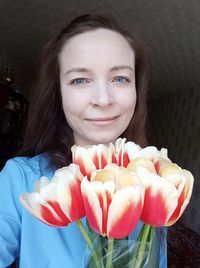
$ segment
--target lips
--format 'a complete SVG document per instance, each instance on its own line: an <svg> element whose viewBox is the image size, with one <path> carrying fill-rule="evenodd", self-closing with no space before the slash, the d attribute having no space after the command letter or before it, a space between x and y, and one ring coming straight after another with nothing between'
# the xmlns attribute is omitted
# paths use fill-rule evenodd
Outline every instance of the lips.
<svg viewBox="0 0 200 268"><path fill-rule="evenodd" d="M113 116L111 117L102 117L87 119L85 120L87 121L93 124L93 125L102 126L106 126L111 124L120 116Z"/></svg>
<svg viewBox="0 0 200 268"><path fill-rule="evenodd" d="M96 118L86 119L87 121L102 122L111 121L117 118L118 117L120 116L113 116L111 117L101 117L103 118L100 117Z"/></svg>

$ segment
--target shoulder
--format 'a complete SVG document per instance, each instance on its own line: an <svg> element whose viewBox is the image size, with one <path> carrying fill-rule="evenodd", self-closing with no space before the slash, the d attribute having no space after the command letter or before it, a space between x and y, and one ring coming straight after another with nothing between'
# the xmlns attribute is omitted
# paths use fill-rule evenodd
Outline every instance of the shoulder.
<svg viewBox="0 0 200 268"><path fill-rule="evenodd" d="M0 174L0 179L3 178L3 179L7 178L7 181L11 179L12 183L17 182L18 184L22 182L23 188L29 188L29 186L31 186L34 181L39 179L41 176L45 176L49 178L53 177L54 171L54 170L50 163L49 159L47 154L42 154L32 157L16 157L9 160L6 163Z"/></svg>
<svg viewBox="0 0 200 268"><path fill-rule="evenodd" d="M7 161L16 165L20 168L27 171L32 170L32 172L46 171L50 169L53 169L49 160L48 154L42 153L44 154L40 154L33 157L21 157L21 156L13 158Z"/></svg>
<svg viewBox="0 0 200 268"><path fill-rule="evenodd" d="M8 159L8 163L11 163L17 166L18 166L18 168L25 170L23 171L41 172L39 171L47 172L50 170L54 171L53 170L53 168L51 164L49 159L48 154L44 153L42 154L40 154L33 157L27 157L21 156L13 158L9 160Z"/></svg>

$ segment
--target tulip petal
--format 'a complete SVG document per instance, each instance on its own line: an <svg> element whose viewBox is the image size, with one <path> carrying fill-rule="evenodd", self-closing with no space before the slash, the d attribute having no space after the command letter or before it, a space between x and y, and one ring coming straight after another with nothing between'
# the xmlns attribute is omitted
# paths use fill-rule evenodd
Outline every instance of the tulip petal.
<svg viewBox="0 0 200 268"><path fill-rule="evenodd" d="M125 167L129 164L130 160L131 159L137 154L139 153L140 149L139 149L140 147L133 142L124 142L126 141L125 137L124 139L119 138L115 143L116 153L116 157L118 165L121 166Z"/></svg>
<svg viewBox="0 0 200 268"><path fill-rule="evenodd" d="M105 168L105 170L110 170L115 176L115 186L116 184L115 190L117 191L128 186L133 186L131 185L139 184L140 182L138 178L135 173L131 172L131 171L124 167L119 167L115 164L110 164L112 165L107 165Z"/></svg>
<svg viewBox="0 0 200 268"><path fill-rule="evenodd" d="M113 181L114 183L115 179L115 176L112 171L113 170L109 170L108 167L112 166L111 165L115 165L116 164L112 164L108 165L102 170L103 169L99 170L96 170L96 171L92 173L90 181L92 182L93 181L98 181L103 183L109 181Z"/></svg>
<svg viewBox="0 0 200 268"><path fill-rule="evenodd" d="M109 146L107 146L102 144L85 147L76 146L76 145L72 147L72 154L73 162L79 165L81 171L83 175L88 177L89 180L91 175L91 174L94 170L103 168L108 164L113 162L111 161L116 161L114 153L115 153L115 148L114 146L111 142Z"/></svg>
<svg viewBox="0 0 200 268"><path fill-rule="evenodd" d="M101 182L95 182L91 183L86 179L88 178L84 178L81 184L81 188L84 204L86 214L88 221L90 224L91 228L93 228L97 233L102 234L102 230L103 216L102 208L104 204L103 200L105 199L103 185Z"/></svg>
<svg viewBox="0 0 200 268"><path fill-rule="evenodd" d="M159 172L163 177L176 187L176 188L178 192L178 204L176 208L166 225L169 226L175 223L182 214L186 207L189 202L189 200L191 195L193 184L193 178L191 173L185 170L183 170L177 165L173 163L169 163L165 161L160 161L160 165Z"/></svg>
<svg viewBox="0 0 200 268"><path fill-rule="evenodd" d="M121 139L123 138L118 138L115 142L115 151L116 155L118 155L124 145L126 141L126 138Z"/></svg>
<svg viewBox="0 0 200 268"><path fill-rule="evenodd" d="M36 192L40 192L40 190L48 184L50 183L49 179L47 177L43 176L39 179L41 180L37 180L35 183L35 190Z"/></svg>
<svg viewBox="0 0 200 268"><path fill-rule="evenodd" d="M155 173L156 173L156 170L154 165L152 161L146 158L142 157L138 157L134 159L130 161L130 162L127 167L127 169L128 169L133 172L136 172L137 167L139 166L143 166L149 170L150 172Z"/></svg>
<svg viewBox="0 0 200 268"><path fill-rule="evenodd" d="M41 205L41 214L43 218L44 219L49 223L54 226L58 227L59 226L66 226L71 222L65 215L61 209L58 202L54 202L50 201L47 203L51 206L43 205Z"/></svg>
<svg viewBox="0 0 200 268"><path fill-rule="evenodd" d="M142 149L139 145L133 142L130 142L130 141L125 144L125 149L128 153L130 159L134 159L136 156L137 155L139 154Z"/></svg>
<svg viewBox="0 0 200 268"><path fill-rule="evenodd" d="M100 144L95 146L95 145L90 147L88 150L95 165L96 169L103 169L108 163L108 147L102 144ZM111 158L111 155L110 156Z"/></svg>
<svg viewBox="0 0 200 268"><path fill-rule="evenodd" d="M27 205L26 208L34 215L39 219L43 221L48 224L55 226L64 226L69 225L70 221L63 212L57 200L56 190L57 184L54 178L50 181L45 177L42 177L40 181L36 182L35 187L39 192L31 193L32 194L26 193L23 194L21 200L23 205Z"/></svg>
<svg viewBox="0 0 200 268"><path fill-rule="evenodd" d="M46 206L44 205L45 204L41 205L42 214L44 218L48 218L48 220L46 219L49 223L50 222L51 214L52 214L49 208L51 207L55 212L58 217L64 224L64 226L66 222L68 225L69 220L65 215L61 209L57 199L57 185L56 181L53 180L47 184L43 185L40 189L40 195L42 199L46 202ZM48 203L49 206L47 206Z"/></svg>
<svg viewBox="0 0 200 268"><path fill-rule="evenodd" d="M165 170L166 169L164 168L170 164L172 164L171 160L162 158L159 156L156 158L155 158L153 162L154 162L154 164L156 171L159 176L163 176L165 175L161 172Z"/></svg>
<svg viewBox="0 0 200 268"><path fill-rule="evenodd" d="M54 205L52 201L47 202L43 199L39 193L30 193L32 194L27 193L23 193L20 197L20 200L23 206L34 216L43 222L49 225L54 226L67 226L70 222L66 217L62 217L62 212L60 213L59 214L60 210L59 206L55 201ZM55 208L58 213L58 214L54 211ZM52 205L54 206L52 208L51 204ZM57 215L60 214L59 216Z"/></svg>
<svg viewBox="0 0 200 268"><path fill-rule="evenodd" d="M139 166L136 171L137 176L138 175L146 189L145 190L144 206L142 213L141 218L145 223L156 226L161 226L165 225L172 214L176 208L178 203L178 199L179 195L177 189L173 185L163 178L155 174L149 172L148 170L141 166Z"/></svg>
<svg viewBox="0 0 200 268"><path fill-rule="evenodd" d="M117 192L113 195L111 204L108 211L107 234L109 238L121 239L126 237L132 232L134 228L137 224L140 217L142 211L143 203L144 188L140 184L135 186L130 186L123 189Z"/></svg>
<svg viewBox="0 0 200 268"><path fill-rule="evenodd" d="M190 200L192 192L194 180L193 175L188 171L183 169L183 175L181 175L185 177L185 186L182 191L180 195L178 200L178 204L174 212L168 221L166 225L169 226L170 226L176 222L180 217L184 211L188 204Z"/></svg>
<svg viewBox="0 0 200 268"><path fill-rule="evenodd" d="M40 210L40 206L35 206L33 205L34 201L32 201L31 203L30 200L34 199L34 198L30 198L30 194L31 195L35 194L35 200L39 199L40 200L40 195L37 193L22 193L19 198L21 203L23 206L25 208L35 217L42 221L43 222L47 224L50 224L44 220L41 215ZM35 201L35 202L39 203L38 204L42 203L41 201ZM33 207L37 208L35 209L33 209ZM45 201L43 201L42 199L43 203Z"/></svg>
<svg viewBox="0 0 200 268"><path fill-rule="evenodd" d="M83 178L82 174L81 174L78 166L74 164L71 164L70 166L62 168L62 169L56 171L55 176L56 179L57 177L57 198L61 208L63 212L70 220L71 221L75 221L85 216L85 212L83 202L81 191L80 187L81 181Z"/></svg>
<svg viewBox="0 0 200 268"><path fill-rule="evenodd" d="M72 153L72 155L73 163L77 164L80 168L80 170L83 175L84 176L88 176L86 177L90 178L92 172L96 170L95 164L94 163L92 159L90 154L88 153L87 148L82 147L74 145L71 149Z"/></svg>
<svg viewBox="0 0 200 268"><path fill-rule="evenodd" d="M154 146L149 146L144 148L143 148L136 157L143 157L148 159L153 160L154 158L158 153L158 151L156 147Z"/></svg>

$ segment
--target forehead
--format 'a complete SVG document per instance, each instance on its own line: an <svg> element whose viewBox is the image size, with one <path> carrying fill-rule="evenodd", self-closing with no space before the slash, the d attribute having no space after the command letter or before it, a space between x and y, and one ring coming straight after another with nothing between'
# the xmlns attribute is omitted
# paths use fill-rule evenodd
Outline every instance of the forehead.
<svg viewBox="0 0 200 268"><path fill-rule="evenodd" d="M122 35L116 32L106 29L99 29L79 34L73 37L67 41L63 47L59 56L59 60L61 67L63 66L70 65L70 67L76 67L76 65L80 65L89 64L95 65L95 63L110 65L111 64L127 64L133 67L134 63L134 52L133 50L127 41Z"/></svg>

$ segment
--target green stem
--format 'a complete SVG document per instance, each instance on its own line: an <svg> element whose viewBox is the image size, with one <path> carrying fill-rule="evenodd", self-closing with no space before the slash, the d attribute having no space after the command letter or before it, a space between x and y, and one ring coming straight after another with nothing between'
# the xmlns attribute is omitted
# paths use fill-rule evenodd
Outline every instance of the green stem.
<svg viewBox="0 0 200 268"><path fill-rule="evenodd" d="M160 240L159 242L157 238L156 240L156 232L155 227L151 226L150 237L151 244L150 248L149 257L149 268L158 268L159 266L159 260L158 255L160 244Z"/></svg>
<svg viewBox="0 0 200 268"><path fill-rule="evenodd" d="M142 229L138 238L138 240L139 244L137 252L136 259L135 263L134 268L140 268L142 267L142 263L144 258L146 244L148 240L151 229L151 226L146 224L145 223Z"/></svg>
<svg viewBox="0 0 200 268"><path fill-rule="evenodd" d="M84 226L82 222L80 221L82 220L77 220L77 222L76 223L82 234L90 249L94 248L93 247L93 243ZM93 254L92 256L96 265L96 268L101 268L100 261L97 254L95 250L93 250Z"/></svg>
<svg viewBox="0 0 200 268"><path fill-rule="evenodd" d="M112 268L112 253L113 249L114 239L108 239L108 246L107 257L106 264L106 268Z"/></svg>
<svg viewBox="0 0 200 268"><path fill-rule="evenodd" d="M147 239L149 235L151 229L151 225L145 224L144 224L141 232L138 238L138 240L142 241L147 242Z"/></svg>

